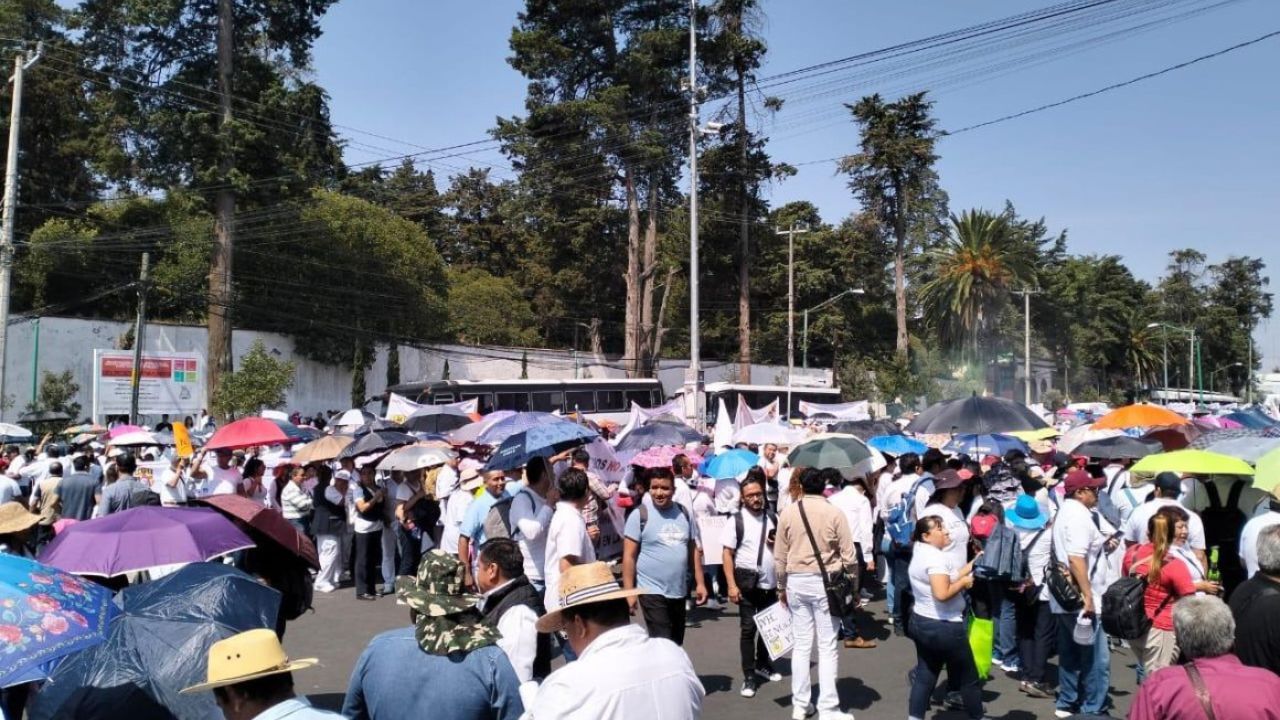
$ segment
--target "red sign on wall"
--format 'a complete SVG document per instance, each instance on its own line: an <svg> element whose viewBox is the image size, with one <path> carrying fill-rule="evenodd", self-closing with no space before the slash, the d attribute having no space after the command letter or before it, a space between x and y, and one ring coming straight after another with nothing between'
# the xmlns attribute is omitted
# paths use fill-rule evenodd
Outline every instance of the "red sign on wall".
<svg viewBox="0 0 1280 720"><path fill-rule="evenodd" d="M119 377L128 378L132 376L133 363L132 358L116 356L104 356L100 358L102 377ZM172 360L168 359L144 358L142 365L142 378L170 378L172 371Z"/></svg>

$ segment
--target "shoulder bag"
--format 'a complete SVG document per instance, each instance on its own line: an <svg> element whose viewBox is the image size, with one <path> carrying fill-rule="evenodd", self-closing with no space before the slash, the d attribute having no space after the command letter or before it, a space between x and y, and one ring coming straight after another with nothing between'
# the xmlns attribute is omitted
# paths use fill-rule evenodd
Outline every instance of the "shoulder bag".
<svg viewBox="0 0 1280 720"><path fill-rule="evenodd" d="M760 535L756 561L754 570L736 567L732 568L735 583L740 590L753 590L758 588L762 576L763 552L765 547L767 530L769 518L767 513L762 512L761 523L762 527ZM739 510L736 520L737 527L738 547L741 547L742 540L744 519L742 515L743 510Z"/></svg>
<svg viewBox="0 0 1280 720"><path fill-rule="evenodd" d="M1196 697L1209 720L1216 720L1216 716L1212 706L1211 697L1209 691L1193 661L1183 666L1193 687Z"/></svg>
<svg viewBox="0 0 1280 720"><path fill-rule="evenodd" d="M857 599L855 586L852 580L842 567L833 574L828 574L823 560L823 556L809 522L803 504L802 500L796 502L804 526L818 565L828 600L830 612L837 617L844 617L856 608Z"/></svg>

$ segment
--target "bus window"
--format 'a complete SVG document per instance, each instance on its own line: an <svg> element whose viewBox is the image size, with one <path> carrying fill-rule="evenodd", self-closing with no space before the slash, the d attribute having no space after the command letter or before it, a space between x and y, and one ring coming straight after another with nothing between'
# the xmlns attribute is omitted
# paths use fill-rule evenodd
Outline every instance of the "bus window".
<svg viewBox="0 0 1280 720"><path fill-rule="evenodd" d="M565 393L565 405L564 410L567 412L573 412L577 411L586 412L596 412L594 392L589 390L584 391L569 391Z"/></svg>
<svg viewBox="0 0 1280 720"><path fill-rule="evenodd" d="M633 402L643 408L655 407L652 403L652 393L648 390L631 390L626 392L627 410L631 409L629 404Z"/></svg>
<svg viewBox="0 0 1280 720"><path fill-rule="evenodd" d="M454 403L454 397L453 393L437 393L432 398L432 403L440 405Z"/></svg>
<svg viewBox="0 0 1280 720"><path fill-rule="evenodd" d="M663 391L659 390L651 390L651 403L650 407L660 407L663 403Z"/></svg>
<svg viewBox="0 0 1280 720"><path fill-rule="evenodd" d="M525 392L513 393L509 393L500 392L496 394L496 408L499 410L510 410L521 412L529 410L529 393Z"/></svg>
<svg viewBox="0 0 1280 720"><path fill-rule="evenodd" d="M462 400L477 399L477 412L480 414L487 414L494 409L492 395L488 393L461 393Z"/></svg>
<svg viewBox="0 0 1280 720"><path fill-rule="evenodd" d="M563 407L563 394L560 392L532 392L532 410L542 412L553 412L562 411Z"/></svg>
<svg viewBox="0 0 1280 720"><path fill-rule="evenodd" d="M597 410L602 412L605 411L620 411L628 409L624 407L623 398L623 392L619 390L600 390L596 392L597 400Z"/></svg>

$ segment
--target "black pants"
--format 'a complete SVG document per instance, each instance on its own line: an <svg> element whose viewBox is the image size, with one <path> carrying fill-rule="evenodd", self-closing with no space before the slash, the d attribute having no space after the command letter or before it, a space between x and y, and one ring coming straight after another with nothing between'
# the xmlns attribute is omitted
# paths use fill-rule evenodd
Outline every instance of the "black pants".
<svg viewBox="0 0 1280 720"><path fill-rule="evenodd" d="M778 598L776 589L753 588L749 590L740 588L741 600L739 604L740 630L740 654L744 678L749 678L756 669L769 670L772 666L768 652L758 632L754 619L755 614L775 604Z"/></svg>
<svg viewBox="0 0 1280 720"><path fill-rule="evenodd" d="M1016 608L1017 639L1022 662L1023 680L1039 683L1045 680L1048 660L1055 643L1057 628L1049 603L1045 601L1038 601L1031 605L1019 603Z"/></svg>
<svg viewBox="0 0 1280 720"><path fill-rule="evenodd" d="M895 604L893 616L895 624L905 627L910 614L910 603L909 598L910 592L909 567L912 556L910 548L903 548L893 545L890 551L889 559L892 564L892 571L894 578Z"/></svg>
<svg viewBox="0 0 1280 720"><path fill-rule="evenodd" d="M415 538L410 530L397 522L394 527L397 541L398 553L398 558L396 574L400 576L416 576L419 564L421 543L419 538Z"/></svg>
<svg viewBox="0 0 1280 720"><path fill-rule="evenodd" d="M376 530L368 533L354 533L354 542L355 558L354 571L355 589L357 595L367 594L376 595L381 579L381 530Z"/></svg>
<svg viewBox="0 0 1280 720"><path fill-rule="evenodd" d="M683 644L685 633L686 609L684 598L667 598L661 595L641 595L638 600L645 619L648 635L655 638L666 638L679 645Z"/></svg>
<svg viewBox="0 0 1280 720"><path fill-rule="evenodd" d="M967 638L965 622L943 622L914 614L911 619L912 637L916 646L918 658L909 698L909 716L923 718L929 707L930 698L936 686L941 671L945 667L949 678L956 681L967 715L974 720L984 717L977 670Z"/></svg>

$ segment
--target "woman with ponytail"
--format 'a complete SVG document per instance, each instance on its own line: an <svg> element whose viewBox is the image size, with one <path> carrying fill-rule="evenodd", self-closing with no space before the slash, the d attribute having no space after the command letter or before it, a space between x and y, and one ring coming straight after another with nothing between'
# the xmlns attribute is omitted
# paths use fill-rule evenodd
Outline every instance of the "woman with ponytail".
<svg viewBox="0 0 1280 720"><path fill-rule="evenodd" d="M1159 509L1148 521L1148 542L1132 546L1126 554L1123 565L1131 575L1145 575L1148 583L1144 598L1146 613L1152 624L1145 638L1130 642L1140 661L1139 672L1142 677L1175 663L1178 653L1173 628L1173 605L1179 598L1201 592L1216 593L1220 590L1217 584L1202 580L1196 581L1186 563L1180 559L1176 547L1179 537L1185 538L1190 515L1182 507L1167 504Z"/></svg>

